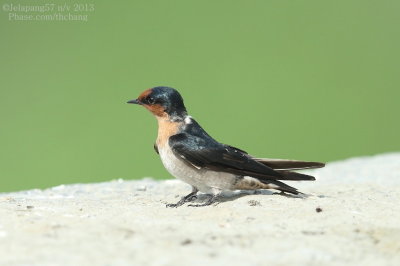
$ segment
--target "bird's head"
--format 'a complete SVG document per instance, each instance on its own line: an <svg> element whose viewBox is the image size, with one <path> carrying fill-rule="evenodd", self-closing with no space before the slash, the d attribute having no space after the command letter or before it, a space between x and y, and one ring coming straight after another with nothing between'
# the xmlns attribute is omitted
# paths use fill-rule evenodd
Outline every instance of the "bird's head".
<svg viewBox="0 0 400 266"><path fill-rule="evenodd" d="M183 100L179 92L173 88L160 86L149 89L141 93L137 99L128 101L128 103L142 105L151 112L158 118L183 119L187 114L187 112L183 102Z"/></svg>

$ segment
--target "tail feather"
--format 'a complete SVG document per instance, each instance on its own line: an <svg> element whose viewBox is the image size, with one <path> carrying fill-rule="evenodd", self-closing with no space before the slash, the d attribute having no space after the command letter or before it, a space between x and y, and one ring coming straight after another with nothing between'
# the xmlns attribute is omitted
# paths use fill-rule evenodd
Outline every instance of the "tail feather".
<svg viewBox="0 0 400 266"><path fill-rule="evenodd" d="M319 168L326 166L324 163L316 162L311 162L291 160L278 159L258 158L253 159L271 168L282 175L280 177L272 176L260 175L253 173L249 173L249 176L244 176L238 181L236 185L236 189L250 190L259 189L274 189L293 194L297 194L301 193L297 189L286 184L278 180L289 181L314 181L315 177L308 175L295 172L292 172L292 170L297 170Z"/></svg>
<svg viewBox="0 0 400 266"><path fill-rule="evenodd" d="M298 194L300 193L297 189L277 180L267 179L260 179L248 176L244 176L246 177L240 177L235 184L235 189L242 190L247 190L268 189L274 189L293 194Z"/></svg>
<svg viewBox="0 0 400 266"><path fill-rule="evenodd" d="M325 166L325 163L316 162L312 162L292 160L276 159L259 158L255 158L255 160L273 169L282 174L282 177L276 179L282 180L299 181L314 181L316 177L309 175L294 172L291 170L299 170L306 169L321 168ZM300 193L297 189L277 180L263 180L259 179L259 181L265 184L272 184L277 186L275 189L296 195Z"/></svg>
<svg viewBox="0 0 400 266"><path fill-rule="evenodd" d="M314 181L316 180L314 176L312 176L295 172L285 171L277 171L283 175L283 177L277 179L281 180L285 180L302 181Z"/></svg>
<svg viewBox="0 0 400 266"><path fill-rule="evenodd" d="M325 166L325 163L315 162L300 161L294 160L275 159L261 158L255 158L255 160L275 170L297 170L306 169L321 168Z"/></svg>
<svg viewBox="0 0 400 266"><path fill-rule="evenodd" d="M293 194L298 195L296 194L302 193L297 190L297 189L286 184L282 182L275 180L268 180L270 181L264 180L259 180L261 183L265 184L270 188Z"/></svg>

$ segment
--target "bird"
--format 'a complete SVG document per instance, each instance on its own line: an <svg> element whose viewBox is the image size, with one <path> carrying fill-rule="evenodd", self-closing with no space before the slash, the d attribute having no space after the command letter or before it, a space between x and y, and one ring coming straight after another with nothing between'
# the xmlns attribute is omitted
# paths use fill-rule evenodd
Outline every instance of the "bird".
<svg viewBox="0 0 400 266"><path fill-rule="evenodd" d="M282 182L287 180L302 181L314 181L316 177L292 171L306 169L325 167L325 163L294 160L259 158L252 156L243 150L217 141L208 134L193 117L188 114L181 94L174 88L163 86L157 86L144 91L135 99L126 103L141 105L151 112L158 121L158 135L153 147L159 155L164 166L169 173L178 179L190 185L192 190L189 194L183 197L176 203L167 204L166 207L175 208L196 200L199 191L210 196L205 202L198 204L190 204L187 206L202 207L218 203L225 191L272 189L277 190L281 193L301 194L297 189Z"/></svg>

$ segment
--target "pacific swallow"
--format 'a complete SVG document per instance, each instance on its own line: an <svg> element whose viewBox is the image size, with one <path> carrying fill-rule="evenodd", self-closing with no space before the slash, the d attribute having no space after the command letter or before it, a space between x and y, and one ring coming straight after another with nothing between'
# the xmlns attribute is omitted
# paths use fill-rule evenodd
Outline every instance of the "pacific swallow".
<svg viewBox="0 0 400 266"><path fill-rule="evenodd" d="M158 135L153 148L159 155L164 166L170 174L192 186L192 192L182 198L176 204L167 204L167 207L178 207L195 199L198 191L211 195L205 203L190 206L205 206L215 203L223 191L242 190L275 189L283 193L300 194L297 189L278 180L292 180L296 181L305 180L315 180L314 176L292 172L294 170L324 167L325 163L277 159L257 158L238 148L218 142L209 135L187 112L183 99L178 91L169 87L160 86L149 89L141 93L137 99L129 101L127 103L142 105L154 115L158 122Z"/></svg>

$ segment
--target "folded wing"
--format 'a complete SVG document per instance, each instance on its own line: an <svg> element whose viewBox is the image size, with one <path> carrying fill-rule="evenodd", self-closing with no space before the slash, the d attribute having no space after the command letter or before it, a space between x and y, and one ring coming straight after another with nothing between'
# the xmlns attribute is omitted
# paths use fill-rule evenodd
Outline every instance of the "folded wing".
<svg viewBox="0 0 400 266"><path fill-rule="evenodd" d="M250 176L258 178L261 181L270 182L276 180L316 180L311 176L288 171L287 169L293 169L293 165L297 169L301 166L311 167L310 164L301 164L300 161L289 161L292 163L280 163L282 160L275 164L270 162L275 160L269 160L254 158L242 150L226 145L219 143L212 139L206 139L184 133L180 133L171 137L169 143L175 155L197 168L206 168L212 170L231 173L242 176ZM276 170L272 168L278 166Z"/></svg>

